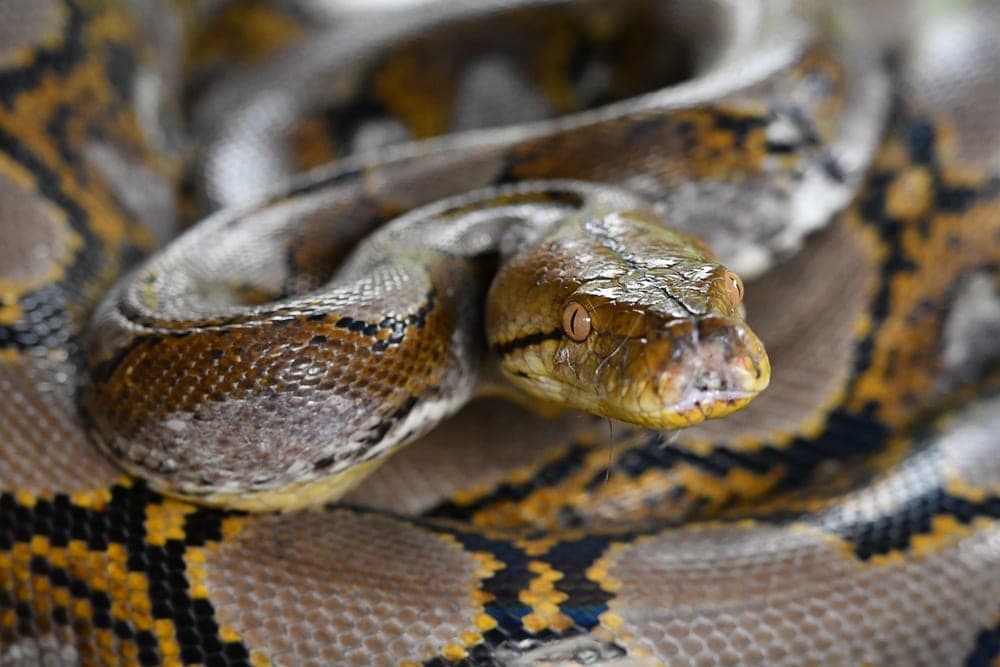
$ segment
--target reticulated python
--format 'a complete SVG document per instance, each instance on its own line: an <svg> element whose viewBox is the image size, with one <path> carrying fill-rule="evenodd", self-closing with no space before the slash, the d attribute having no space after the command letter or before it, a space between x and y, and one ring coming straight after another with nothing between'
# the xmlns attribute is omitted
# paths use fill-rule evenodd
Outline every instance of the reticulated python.
<svg viewBox="0 0 1000 667"><path fill-rule="evenodd" d="M0 664L614 664L619 665L992 664L1000 654L1000 399L996 398L1000 295L1000 161L995 7L970 10L910 30L880 28L891 2L854 14L772 3L602 1L432 5L417 13L311 29L307 4L7 0L0 8L0 389ZM493 399L478 401L371 473L373 464L470 398L477 374L498 385L497 360L507 381L613 418L674 427L743 407L732 415L671 433L563 414L547 420ZM109 286L191 211L221 209L113 289ZM342 501L311 512L250 514L213 505L263 509L311 504L357 480L371 474ZM697 240L658 228L660 218L702 240L749 284L723 268ZM743 408L767 377L767 360L742 318L743 308L771 363L771 386ZM175 91L188 90L181 124Z"/></svg>

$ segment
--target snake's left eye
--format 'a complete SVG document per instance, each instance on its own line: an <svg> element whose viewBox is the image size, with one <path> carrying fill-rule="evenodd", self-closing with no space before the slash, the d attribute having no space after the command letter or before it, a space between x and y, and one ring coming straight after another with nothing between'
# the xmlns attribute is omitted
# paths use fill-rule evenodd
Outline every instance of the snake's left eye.
<svg viewBox="0 0 1000 667"><path fill-rule="evenodd" d="M729 297L734 304L742 303L744 296L744 286L740 277L731 271L727 271L724 279L726 285L726 289Z"/></svg>
<svg viewBox="0 0 1000 667"><path fill-rule="evenodd" d="M562 327L565 334L574 341L581 342L587 338L591 330L591 318L586 308L578 302L572 301L565 308L563 312Z"/></svg>

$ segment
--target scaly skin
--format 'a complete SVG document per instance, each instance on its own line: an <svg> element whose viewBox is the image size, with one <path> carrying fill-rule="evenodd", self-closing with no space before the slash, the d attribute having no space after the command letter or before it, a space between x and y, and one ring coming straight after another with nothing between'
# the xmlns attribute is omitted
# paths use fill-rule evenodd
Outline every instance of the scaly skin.
<svg viewBox="0 0 1000 667"><path fill-rule="evenodd" d="M270 29L216 80L212 60L231 42L215 33L200 43L209 76L194 83L207 95L190 110L199 150L177 146L171 106L184 26L197 26L193 5L102 0L7 0L0 39L0 664L487 665L562 661L619 665L990 664L1000 645L1000 484L995 319L1000 261L996 11L990 8L913 33L913 49L899 56L891 115L875 46L850 35L797 33L783 12L755 24L754 3L621 1L535 4L482 18L481 9L456 2L381 21L347 24L311 37L290 24L306 15L256 0L216 16L222 28L240 15ZM323 389L301 351L354 350L339 370L375 394L353 435L404 435L441 386L472 392L474 374L455 357L459 319L484 313L447 295L483 292L497 261L483 235L435 235L414 257L454 254L423 282L395 282L391 261L336 308L344 313L320 335L296 318L274 318L266 345L247 326L270 307L310 298L357 239L402 213L485 186L507 192L535 179L581 179L639 192L669 224L701 237L747 282L746 320L768 347L772 384L750 404L731 415L670 434L566 416L550 423L502 403L477 403L393 456L340 503L315 511L264 515L214 509L151 491L158 473L125 474L90 441L76 402L88 346L97 385L110 377L118 402L101 408L120 433L143 428L180 406L207 435L174 452L135 442L181 469L227 436L238 448L217 451L220 465L187 473L232 471L242 484L276 453L256 425L283 420L282 395L299 408ZM240 212L219 212L203 258L238 257L228 264L177 262L189 272L163 275L108 312L132 324L85 345L81 332L99 297L180 217L169 196L183 154L199 153L185 206L259 196L297 168L393 137L412 138L490 123L504 99L517 99L513 113L571 113L567 118L371 152L308 175ZM594 295L536 309L569 340L541 342L537 351L605 346L605 311ZM463 213L511 233L499 247L531 246L530 227L509 224L514 206L487 207L480 191ZM224 320L183 336L152 329L123 350L115 347L145 325L149 309L167 308L191 331L207 314ZM720 270L706 280L725 328L740 332L735 284ZM294 479L252 508L309 503L342 489L296 487ZM618 342L593 363L598 378L639 355L617 353ZM572 221L578 207L564 198L524 208ZM114 375L115 367L167 377L159 386ZM261 401L233 419L210 419L247 398ZM645 227L645 210L598 219ZM245 223L281 233L222 235ZM619 338L634 334L630 316L614 315ZM321 426L307 418L285 440ZM703 379L707 392L718 391L723 373ZM139 21L130 13L145 6L160 13ZM402 338L425 347L401 355ZM666 84L651 98L623 98ZM404 360L381 373L374 361Z"/></svg>

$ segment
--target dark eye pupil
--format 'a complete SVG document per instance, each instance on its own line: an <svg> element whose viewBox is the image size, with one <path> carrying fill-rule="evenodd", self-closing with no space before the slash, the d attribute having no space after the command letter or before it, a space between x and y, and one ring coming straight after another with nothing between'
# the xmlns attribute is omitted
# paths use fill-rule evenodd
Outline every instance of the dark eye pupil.
<svg viewBox="0 0 1000 667"><path fill-rule="evenodd" d="M583 341L589 335L591 328L590 318L585 307L577 303L570 303L563 312L562 326L564 333L572 339L578 342Z"/></svg>

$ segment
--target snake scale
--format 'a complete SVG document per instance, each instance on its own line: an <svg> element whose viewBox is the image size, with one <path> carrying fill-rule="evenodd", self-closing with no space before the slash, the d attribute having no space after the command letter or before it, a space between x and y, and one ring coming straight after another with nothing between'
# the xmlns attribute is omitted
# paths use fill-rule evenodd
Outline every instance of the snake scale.
<svg viewBox="0 0 1000 667"><path fill-rule="evenodd" d="M907 3L746 2L666 0L440 3L382 18L322 18L319 2L124 0L2 0L0 17L0 665L993 665L1000 664L1000 120L998 10L987 1L924 19ZM138 269L130 268L175 234L179 222L211 214ZM488 394L510 382L528 391L512 404ZM600 415L555 410L558 402Z"/></svg>

